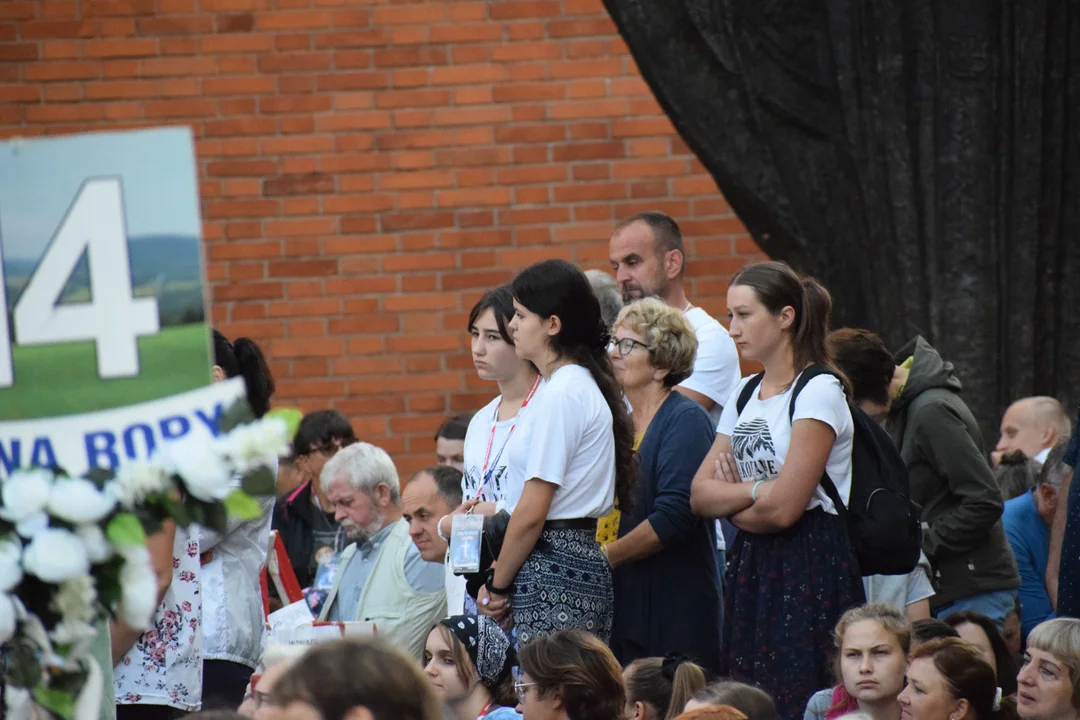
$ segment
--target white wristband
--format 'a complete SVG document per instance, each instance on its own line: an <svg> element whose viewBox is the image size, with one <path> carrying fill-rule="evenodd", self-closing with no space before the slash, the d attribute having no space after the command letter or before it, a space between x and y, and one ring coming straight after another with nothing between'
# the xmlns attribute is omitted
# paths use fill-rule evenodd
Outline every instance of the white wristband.
<svg viewBox="0 0 1080 720"><path fill-rule="evenodd" d="M447 515L443 515L440 519L437 524L437 533L440 538L449 544L449 538L444 535L441 526L443 520L451 516Z"/></svg>

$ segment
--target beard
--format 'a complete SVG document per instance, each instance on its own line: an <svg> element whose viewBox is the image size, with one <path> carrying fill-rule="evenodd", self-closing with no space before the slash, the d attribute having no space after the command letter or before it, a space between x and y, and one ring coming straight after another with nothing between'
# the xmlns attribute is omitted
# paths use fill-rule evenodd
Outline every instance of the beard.
<svg viewBox="0 0 1080 720"><path fill-rule="evenodd" d="M361 545L368 541L373 535L383 528L385 519L385 513L379 512L369 523L362 525L348 519L342 520L340 524L345 533L348 540Z"/></svg>
<svg viewBox="0 0 1080 720"><path fill-rule="evenodd" d="M624 303L628 304L633 301L645 298L654 297L664 301L668 290L668 287L662 279L656 281L656 286L651 288L632 281L621 284L620 289Z"/></svg>

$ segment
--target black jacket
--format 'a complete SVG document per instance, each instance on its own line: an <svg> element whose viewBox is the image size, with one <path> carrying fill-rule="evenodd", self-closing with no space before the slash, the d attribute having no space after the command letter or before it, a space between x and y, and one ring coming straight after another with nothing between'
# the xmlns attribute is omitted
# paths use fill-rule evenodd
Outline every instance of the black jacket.
<svg viewBox="0 0 1080 720"><path fill-rule="evenodd" d="M323 512L313 504L311 496L312 490L309 482L293 495L281 498L275 503L272 521L272 529L278 531L290 560L299 585L302 589L310 586L313 580L310 567L314 551L314 534L315 530L337 525L331 516L325 522L317 516Z"/></svg>
<svg viewBox="0 0 1080 720"><path fill-rule="evenodd" d="M989 592L1019 588L1020 582L1016 564L1002 526L1003 499L987 458L977 423L959 394L962 387L953 367L919 336L895 355L898 364L914 357L905 386L893 404L885 424L901 452L908 469L913 500L922 506L925 533L923 549L934 569L935 596L931 602L935 609L960 599Z"/></svg>

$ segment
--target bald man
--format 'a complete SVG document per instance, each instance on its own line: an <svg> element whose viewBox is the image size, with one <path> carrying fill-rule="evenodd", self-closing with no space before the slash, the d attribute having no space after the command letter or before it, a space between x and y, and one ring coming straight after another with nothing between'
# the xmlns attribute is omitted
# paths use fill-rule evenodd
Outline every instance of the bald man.
<svg viewBox="0 0 1080 720"><path fill-rule="evenodd" d="M1018 450L1040 463L1045 462L1047 456L1058 440L1069 437L1071 433L1071 423L1060 403L1054 398L1042 396L1022 398L1009 406L1002 419L999 442L991 456L996 466L1002 455Z"/></svg>

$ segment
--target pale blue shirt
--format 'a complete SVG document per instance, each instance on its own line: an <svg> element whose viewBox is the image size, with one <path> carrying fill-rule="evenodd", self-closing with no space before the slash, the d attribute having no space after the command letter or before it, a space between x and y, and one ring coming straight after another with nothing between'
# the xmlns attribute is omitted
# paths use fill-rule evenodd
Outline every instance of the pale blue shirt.
<svg viewBox="0 0 1080 720"><path fill-rule="evenodd" d="M337 594L328 614L328 620L337 622L356 621L355 615L364 587L374 568L380 550L396 523L392 523L377 532L357 548L347 565L339 570L342 574ZM404 570L405 576L411 587L418 593L433 593L444 589L444 564L425 561L414 544L410 542L405 555Z"/></svg>

